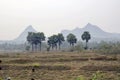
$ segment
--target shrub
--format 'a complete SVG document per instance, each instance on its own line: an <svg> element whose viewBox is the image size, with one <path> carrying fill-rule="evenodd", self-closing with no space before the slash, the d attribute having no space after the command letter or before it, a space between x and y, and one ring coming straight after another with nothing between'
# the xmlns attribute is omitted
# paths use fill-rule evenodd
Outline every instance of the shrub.
<svg viewBox="0 0 120 80"><path fill-rule="evenodd" d="M1 78L0 76L0 80L4 80Z"/></svg>
<svg viewBox="0 0 120 80"><path fill-rule="evenodd" d="M94 74L93 75L92 80L102 80L103 76L101 72L99 71L98 71Z"/></svg>
<svg viewBox="0 0 120 80"><path fill-rule="evenodd" d="M84 76L83 75L81 75L79 76L74 80L86 80Z"/></svg>
<svg viewBox="0 0 120 80"><path fill-rule="evenodd" d="M32 66L35 67L40 67L40 64L38 63L33 63Z"/></svg>
<svg viewBox="0 0 120 80"><path fill-rule="evenodd" d="M30 50L30 46L26 46L25 50L28 51Z"/></svg>
<svg viewBox="0 0 120 80"><path fill-rule="evenodd" d="M119 42L115 43L112 43L108 42L110 43L104 42L103 42L99 43L96 53L97 52L98 52L106 54L120 54L120 43Z"/></svg>
<svg viewBox="0 0 120 80"><path fill-rule="evenodd" d="M74 48L75 51L82 52L84 50L82 45L76 45Z"/></svg>

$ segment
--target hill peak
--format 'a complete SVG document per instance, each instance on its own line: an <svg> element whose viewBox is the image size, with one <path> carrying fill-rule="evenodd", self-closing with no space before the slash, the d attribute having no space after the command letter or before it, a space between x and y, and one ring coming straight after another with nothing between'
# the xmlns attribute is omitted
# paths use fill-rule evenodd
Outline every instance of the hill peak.
<svg viewBox="0 0 120 80"><path fill-rule="evenodd" d="M82 29L91 30L95 30L98 31L96 30L100 31L104 31L102 29L97 26L90 23L89 23Z"/></svg>
<svg viewBox="0 0 120 80"><path fill-rule="evenodd" d="M93 28L98 27L94 25L90 23L89 23L83 28Z"/></svg>
<svg viewBox="0 0 120 80"><path fill-rule="evenodd" d="M93 26L91 25L93 24L89 23L85 26Z"/></svg>
<svg viewBox="0 0 120 80"><path fill-rule="evenodd" d="M29 25L24 31L30 31L32 32L37 31L31 26L33 25Z"/></svg>
<svg viewBox="0 0 120 80"><path fill-rule="evenodd" d="M26 28L33 28L32 25L30 25Z"/></svg>
<svg viewBox="0 0 120 80"><path fill-rule="evenodd" d="M15 40L15 41L24 42L26 41L26 38L28 34L28 32L38 32L31 26L33 25L31 25L27 26L27 27Z"/></svg>
<svg viewBox="0 0 120 80"><path fill-rule="evenodd" d="M103 40L107 40L111 39L111 40L115 38L117 38L118 40L119 35L117 34L118 35L115 34L106 32L96 25L94 25L90 23L86 24L83 28L76 27L75 29L71 30L62 31L61 34L62 32L65 37L70 33L74 33L72 34L76 35L76 36L80 41L81 39L81 35L82 35L84 31L89 31L91 35L92 39L92 41L95 41L100 40L98 41Z"/></svg>

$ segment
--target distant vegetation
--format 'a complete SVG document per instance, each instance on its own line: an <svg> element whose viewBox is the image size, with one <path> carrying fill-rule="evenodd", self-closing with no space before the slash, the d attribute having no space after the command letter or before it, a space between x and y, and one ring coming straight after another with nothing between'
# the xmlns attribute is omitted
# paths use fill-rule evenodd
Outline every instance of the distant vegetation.
<svg viewBox="0 0 120 80"><path fill-rule="evenodd" d="M27 41L32 45L32 52L34 50L34 46L35 44L35 49L37 49L37 46L39 43L40 49L41 52L41 44L43 40L44 42L45 38L44 33L40 32L42 33L38 32L38 33L31 32L29 32L27 37Z"/></svg>
<svg viewBox="0 0 120 80"><path fill-rule="evenodd" d="M52 46L52 51L55 47L57 49L59 45L59 51L61 47L63 41L65 41L63 36L60 32L58 35L54 35L49 37L47 42L49 46L48 48L48 52L49 50Z"/></svg>
<svg viewBox="0 0 120 80"><path fill-rule="evenodd" d="M89 49L88 48L87 44L88 42L91 38L91 36L89 32L87 31L85 31L82 35L81 37L83 41L84 39L86 41L86 45L85 49Z"/></svg>
<svg viewBox="0 0 120 80"><path fill-rule="evenodd" d="M120 51L120 44L119 42L115 43L109 42L105 42L103 41L99 43L95 42L97 43L93 42L95 43L90 42L88 45L88 42L91 38L91 36L89 32L87 31L85 31L82 35L81 37L83 41L84 39L85 41L85 45L83 42L79 42L74 34L71 33L67 35L66 40L65 39L63 35L63 34L60 33L56 35L53 35L49 37L48 36L47 43L45 42L42 44L43 41L45 41L45 36L43 32L39 33L41 32L36 33L30 32L29 33L27 37L27 40L28 42L31 46L32 51L37 50L35 51L39 50L41 51L41 47L44 47L45 52L47 49L47 51L52 50L57 50L72 51L79 51L81 52L87 49L90 51L94 52L110 54L118 54ZM30 50L30 46L26 46L26 50L28 51ZM39 48L40 48L40 49L36 49Z"/></svg>
<svg viewBox="0 0 120 80"><path fill-rule="evenodd" d="M37 50L37 46L39 43L40 47L40 51L41 51L41 47L42 41L45 41L45 36L43 32L39 33L41 32L36 33L34 32L29 32L27 38L28 43L32 46L32 51L34 51L34 45L36 50ZM52 47L52 51L55 47L56 51L59 45L59 51L61 48L62 43L65 41L63 34L59 33L58 35L53 35L49 37L48 36L47 45L48 43L47 51L49 51ZM66 38L68 39L66 40L70 45L70 46L74 47L75 43L77 43L77 39L75 35L71 33L69 34L68 34ZM85 49L89 48L88 47L87 44L89 39L90 40L91 39L90 35L88 31L85 31L82 36L81 36L83 40L86 40L86 45ZM28 45L26 49L29 50L28 47L29 49Z"/></svg>
<svg viewBox="0 0 120 80"><path fill-rule="evenodd" d="M1 44L0 47L1 48L5 50L16 50L17 54L0 54L0 59L1 57L0 64L0 69L2 73L0 75L0 80L3 80L5 77L7 75L11 77L11 79L18 80L40 80L38 79L45 80L120 80L120 75L119 77L120 69L120 63L119 65L120 59L120 42L112 43L114 42L106 42L102 41L98 43L99 42L92 42L88 41L91 39L91 34L87 31L85 31L82 35L81 37L84 42L79 41L75 35L71 33L66 36L68 37L64 37L62 33L52 35L46 39L46 37L43 32L29 32L27 38L27 43L23 44L16 45L14 44ZM26 52L22 54L18 54L18 50L21 50ZM34 52L36 51L44 51L42 52ZM103 54L98 54L98 53L102 53ZM33 51L32 52L32 53L29 52ZM7 52L10 53L9 51ZM36 54L31 54L34 53Z"/></svg>
<svg viewBox="0 0 120 80"><path fill-rule="evenodd" d="M7 52L5 53L12 52L20 52L31 51L29 52L34 51L61 51L66 52L70 51L71 53L71 51L86 52L86 51L90 52L94 52L108 54L119 54L120 52L120 42L107 42L103 41L99 42L91 42L91 37L92 35L87 31L85 31L81 36L81 38L83 41L78 40L76 36L75 35L71 33L69 34L65 37L64 38L63 34L59 33L60 34L55 34L47 38L46 37L43 32L38 32L38 33L33 32L29 32L27 38L26 38L28 42L24 43L25 44L6 43L0 44L0 51L3 52ZM86 42L83 42L84 41Z"/></svg>
<svg viewBox="0 0 120 80"><path fill-rule="evenodd" d="M72 46L73 47L76 42L77 44L77 39L75 35L71 33L67 36L67 40L71 47Z"/></svg>
<svg viewBox="0 0 120 80"><path fill-rule="evenodd" d="M100 53L111 54L120 54L120 42L113 43L111 42L106 42L102 41L104 42L99 43L97 47L96 46L96 51Z"/></svg>

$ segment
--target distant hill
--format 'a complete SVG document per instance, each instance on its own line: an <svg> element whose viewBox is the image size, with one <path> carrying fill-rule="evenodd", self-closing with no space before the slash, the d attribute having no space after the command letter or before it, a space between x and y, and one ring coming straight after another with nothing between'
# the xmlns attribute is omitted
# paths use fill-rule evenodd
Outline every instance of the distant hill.
<svg viewBox="0 0 120 80"><path fill-rule="evenodd" d="M29 25L18 37L14 40L13 41L17 43L22 43L26 41L26 38L28 34L28 32L38 32L31 26L33 25Z"/></svg>
<svg viewBox="0 0 120 80"><path fill-rule="evenodd" d="M65 37L70 33L71 33L75 34L78 40L81 40L81 35L82 35L84 31L89 31L91 35L91 40L89 41L98 41L96 42L105 41L111 41L115 42L116 41L120 41L120 34L118 33L112 33L106 32L99 28L98 26L90 24L89 22L85 27L81 28L78 27L72 30L62 30L61 32L64 36ZM17 44L25 43L26 42L26 38L28 34L28 32L38 32L31 26L33 25L29 25L16 39L12 40L0 41L0 44L6 43Z"/></svg>
<svg viewBox="0 0 120 80"><path fill-rule="evenodd" d="M106 32L99 28L98 26L90 24L89 22L85 27L81 28L78 28L78 27L72 30L62 30L61 32L65 37L70 33L71 33L75 34L78 39L81 40L81 35L82 35L84 31L89 31L91 35L92 38L91 41L119 41L120 39L120 34L116 33L112 33Z"/></svg>

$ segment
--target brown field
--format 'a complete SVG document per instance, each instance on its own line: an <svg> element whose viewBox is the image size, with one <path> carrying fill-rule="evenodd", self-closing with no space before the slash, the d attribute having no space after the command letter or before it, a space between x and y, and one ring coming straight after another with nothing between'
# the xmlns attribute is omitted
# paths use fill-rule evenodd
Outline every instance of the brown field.
<svg viewBox="0 0 120 80"><path fill-rule="evenodd" d="M0 70L0 78L4 79L4 78L9 76L13 79L11 80L31 80L31 78L34 78L36 80L78 80L77 77L82 76L86 79L84 80L91 80L93 76L93 74L97 72L98 71L100 71L102 75L103 75L101 79L96 79L99 80L120 80L120 54L114 55L106 55L94 53L87 53L69 52L42 52L40 53L18 53L4 54L0 54L0 60L2 61L0 64L0 66L2 70ZM34 66L35 72L32 72L32 69Z"/></svg>

